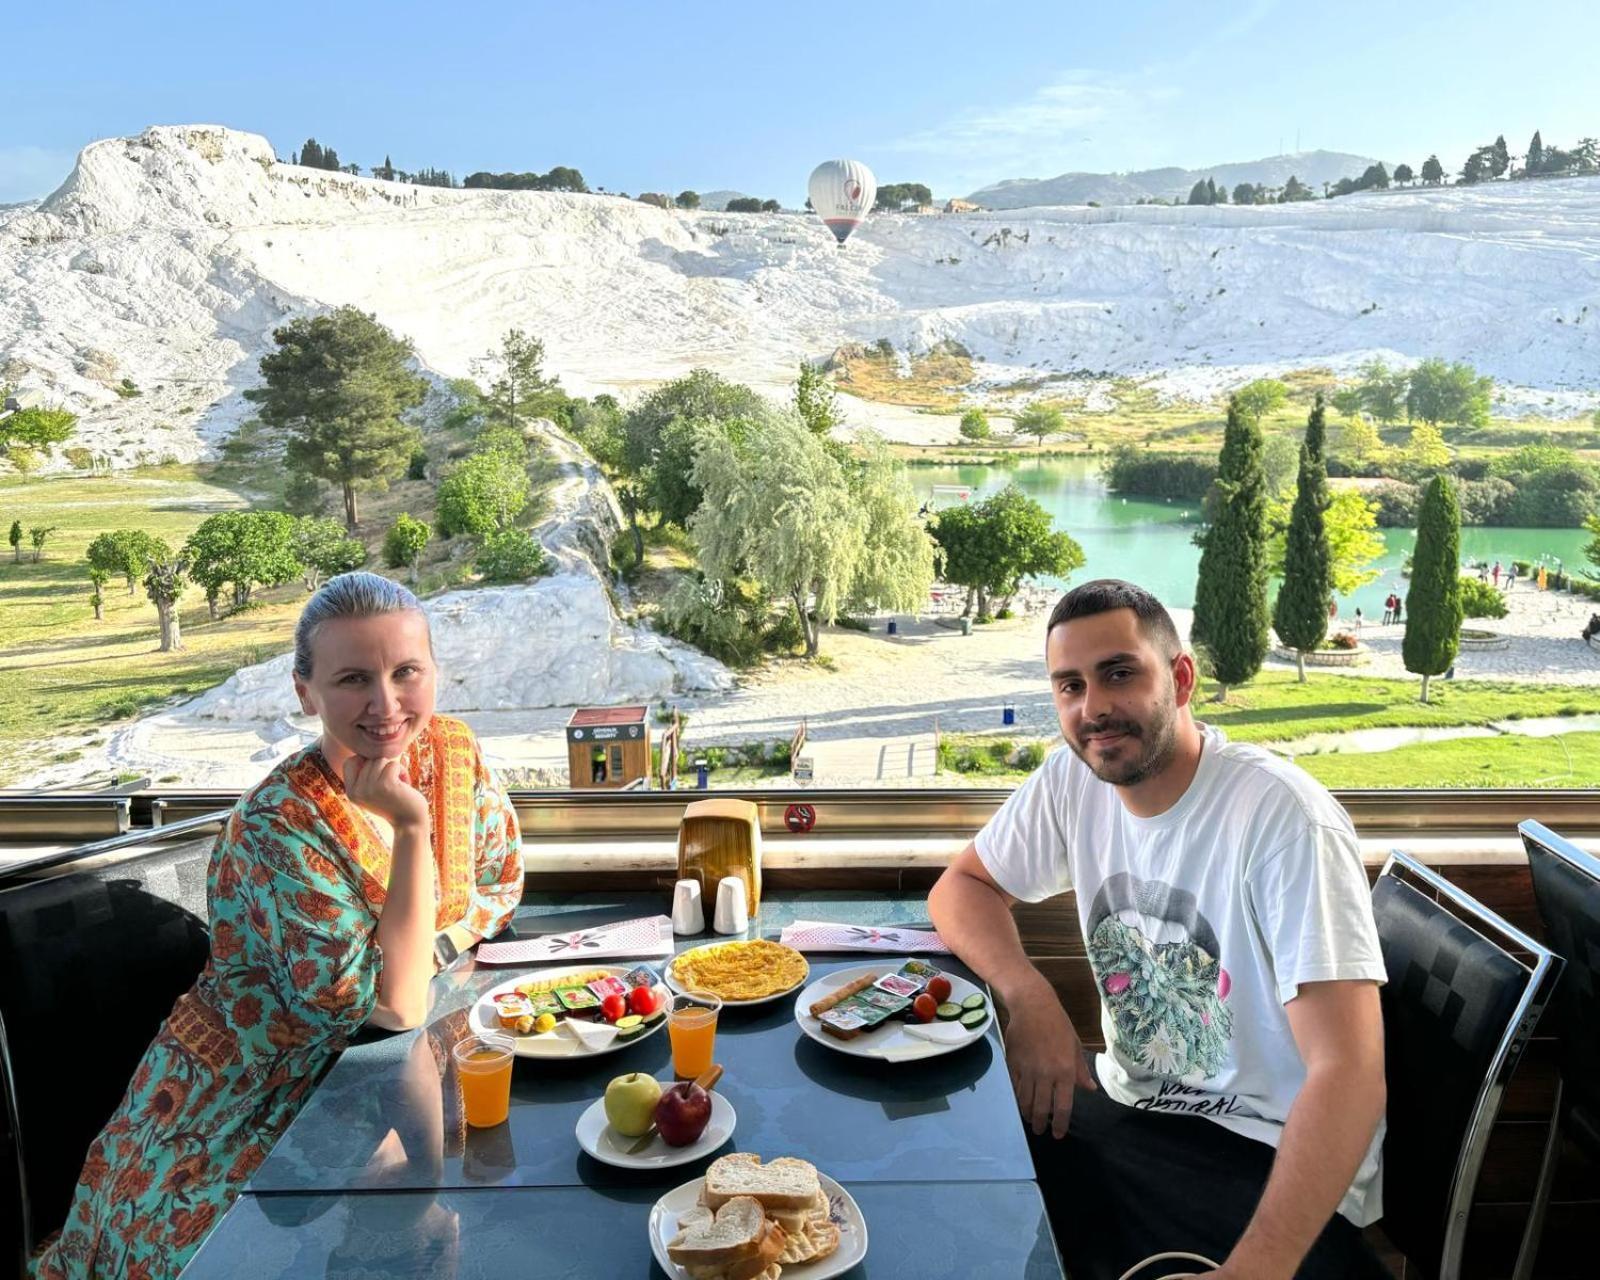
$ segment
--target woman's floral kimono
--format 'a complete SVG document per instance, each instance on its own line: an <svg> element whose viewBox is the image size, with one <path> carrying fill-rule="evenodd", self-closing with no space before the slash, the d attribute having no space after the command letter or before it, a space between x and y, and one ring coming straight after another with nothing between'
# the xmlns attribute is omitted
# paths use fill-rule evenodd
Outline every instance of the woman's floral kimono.
<svg viewBox="0 0 1600 1280"><path fill-rule="evenodd" d="M35 1276L144 1278L175 1277L304 1103L320 1077L374 1010L382 959L374 932L386 894L391 852L361 811L351 804L317 746L292 755L238 802L214 848L209 869L210 957L194 988L179 999L143 1059L118 1110L90 1147L67 1223L34 1261ZM470 731L460 722L435 715L408 755L410 777L429 799L439 895L436 926L461 925L489 937L505 927L522 895L523 873L516 815L489 775Z"/></svg>

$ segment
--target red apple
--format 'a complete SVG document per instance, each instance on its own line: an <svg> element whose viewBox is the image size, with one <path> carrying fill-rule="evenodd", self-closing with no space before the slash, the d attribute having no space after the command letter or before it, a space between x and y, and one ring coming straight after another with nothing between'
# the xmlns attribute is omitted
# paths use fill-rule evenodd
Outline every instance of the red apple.
<svg viewBox="0 0 1600 1280"><path fill-rule="evenodd" d="M664 1142L673 1147L685 1147L697 1141L709 1123L712 1107L710 1093L692 1082L682 1082L664 1091L655 1108L655 1122L659 1133Z"/></svg>

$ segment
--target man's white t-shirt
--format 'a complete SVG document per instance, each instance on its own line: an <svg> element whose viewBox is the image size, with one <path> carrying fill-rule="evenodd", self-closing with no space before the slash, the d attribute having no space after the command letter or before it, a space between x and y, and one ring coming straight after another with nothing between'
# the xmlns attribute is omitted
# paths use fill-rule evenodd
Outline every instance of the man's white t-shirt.
<svg viewBox="0 0 1600 1280"><path fill-rule="evenodd" d="M1322 786L1294 765L1253 746L1229 743L1221 731L1202 725L1203 748L1196 776L1176 804L1151 819L1130 814L1113 785L1100 780L1070 749L1058 749L1005 803L975 839L978 855L997 884L1017 899L1036 902L1075 888L1080 923L1101 998L1106 1051L1098 1056L1098 1078L1112 1099L1141 1109L1199 1115L1274 1147L1306 1074L1284 1008L1305 982L1386 978L1358 842L1348 815ZM1381 1216L1380 1128L1339 1211L1361 1227Z"/></svg>

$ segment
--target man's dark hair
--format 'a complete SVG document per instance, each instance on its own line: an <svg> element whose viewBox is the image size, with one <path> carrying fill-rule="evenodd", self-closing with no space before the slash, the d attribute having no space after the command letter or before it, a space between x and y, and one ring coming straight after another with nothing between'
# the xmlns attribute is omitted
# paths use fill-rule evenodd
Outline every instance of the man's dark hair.
<svg viewBox="0 0 1600 1280"><path fill-rule="evenodd" d="M1062 596L1052 612L1047 627L1047 636L1056 626L1078 619L1118 609L1131 609L1136 616L1142 631L1167 657L1174 657L1183 649L1180 636L1168 611L1152 594L1137 585L1119 579L1096 579L1074 588Z"/></svg>

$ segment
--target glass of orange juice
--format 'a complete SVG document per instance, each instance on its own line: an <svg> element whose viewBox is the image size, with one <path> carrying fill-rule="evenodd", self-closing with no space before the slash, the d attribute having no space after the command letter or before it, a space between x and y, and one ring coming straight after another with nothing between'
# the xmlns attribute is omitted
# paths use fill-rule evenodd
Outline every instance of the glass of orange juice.
<svg viewBox="0 0 1600 1280"><path fill-rule="evenodd" d="M722 1002L714 993L695 990L676 995L667 1013L668 1027L675 1075L681 1079L692 1079L704 1073L712 1064L717 1021Z"/></svg>
<svg viewBox="0 0 1600 1280"><path fill-rule="evenodd" d="M481 1128L502 1124L508 1118L514 1042L511 1037L492 1033L467 1035L451 1049L460 1082L466 1123L470 1126Z"/></svg>

